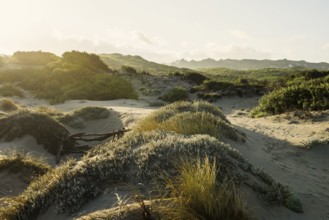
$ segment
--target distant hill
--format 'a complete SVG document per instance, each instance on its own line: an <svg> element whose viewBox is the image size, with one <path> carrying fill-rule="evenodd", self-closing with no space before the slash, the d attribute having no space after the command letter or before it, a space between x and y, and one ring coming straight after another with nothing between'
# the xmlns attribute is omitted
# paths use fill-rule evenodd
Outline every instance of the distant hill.
<svg viewBox="0 0 329 220"><path fill-rule="evenodd" d="M182 70L176 67L157 63L146 60L143 58L139 56L124 55L116 53L112 53L114 54L98 54L103 61L103 62L107 64L110 69L121 69L122 66L128 66L132 67L138 71L141 72L141 71L145 71L150 73L154 75L167 75L170 73L179 72L183 71Z"/></svg>
<svg viewBox="0 0 329 220"><path fill-rule="evenodd" d="M241 60L229 59L222 60L206 59L198 61L193 60L189 61L183 59L174 62L170 65L182 68L198 69L205 68L225 68L241 70L254 70L268 68L307 68L323 70L329 70L329 64L324 62L318 63L312 63L304 61L294 61L285 59L281 60L261 60L245 59Z"/></svg>

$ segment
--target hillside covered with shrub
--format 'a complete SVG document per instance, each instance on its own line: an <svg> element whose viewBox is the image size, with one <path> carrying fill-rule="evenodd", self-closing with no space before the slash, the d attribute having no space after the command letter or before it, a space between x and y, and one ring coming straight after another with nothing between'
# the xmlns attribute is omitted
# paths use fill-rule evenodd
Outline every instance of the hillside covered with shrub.
<svg viewBox="0 0 329 220"><path fill-rule="evenodd" d="M98 56L94 54L90 54L76 51L72 51L63 53L62 58L57 58L53 61L46 62L42 61L43 66L39 66L40 63L29 61L30 67L23 67L16 69L5 69L0 71L0 80L5 83L15 85L32 92L37 97L47 99L52 103L64 102L65 100L74 99L105 100L124 98L136 99L137 95L132 86L128 81L110 72L108 66L102 62ZM22 59L27 56L37 60L41 56L47 58L50 54L41 52L16 52L13 57L18 57Z"/></svg>

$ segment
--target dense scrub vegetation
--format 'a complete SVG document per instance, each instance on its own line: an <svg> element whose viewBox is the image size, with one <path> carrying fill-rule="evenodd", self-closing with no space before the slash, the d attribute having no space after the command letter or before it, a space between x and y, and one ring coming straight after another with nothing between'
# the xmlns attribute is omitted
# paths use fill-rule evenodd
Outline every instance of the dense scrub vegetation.
<svg viewBox="0 0 329 220"><path fill-rule="evenodd" d="M329 109L329 83L322 83L318 84L305 84L289 86L272 92L267 95L263 96L259 102L259 106L254 109L250 114L254 117L258 117L282 113L287 111L298 110L322 110Z"/></svg>
<svg viewBox="0 0 329 220"><path fill-rule="evenodd" d="M103 63L97 55L74 51L64 53L62 58L54 62L49 63L42 68L34 68L36 67L7 70L0 71L0 80L3 82L14 83L23 88L30 91L39 98L47 99L54 103L64 102L65 100L74 99L107 100L123 98L129 98L136 99L137 95L132 86L128 81L120 77L110 73L105 73L109 71L108 67Z"/></svg>
<svg viewBox="0 0 329 220"><path fill-rule="evenodd" d="M164 101L172 103L173 102L184 100L188 100L189 99L189 95L187 90L183 88L178 87L174 87L161 96L160 99Z"/></svg>
<svg viewBox="0 0 329 220"><path fill-rule="evenodd" d="M26 52L22 51L16 51L11 58L11 61L17 64L28 65L45 65L53 61L55 61L59 59L56 55L48 52L36 51L30 51Z"/></svg>
<svg viewBox="0 0 329 220"><path fill-rule="evenodd" d="M123 67L129 67L133 69L137 72L147 72L154 75L168 75L168 74L173 72L180 71L180 69L176 67L160 64L154 62L148 61L139 56L123 55L115 53L116 54L101 54L99 55L104 63L105 63L112 69L119 70Z"/></svg>

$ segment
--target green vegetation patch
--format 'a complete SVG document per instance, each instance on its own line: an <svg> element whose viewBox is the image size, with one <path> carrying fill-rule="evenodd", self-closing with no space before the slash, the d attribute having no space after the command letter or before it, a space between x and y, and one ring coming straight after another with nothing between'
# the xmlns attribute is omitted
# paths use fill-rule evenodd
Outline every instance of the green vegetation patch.
<svg viewBox="0 0 329 220"><path fill-rule="evenodd" d="M138 122L134 129L135 130L141 132L149 131L158 129L162 130L173 131L182 134L207 134L222 140L223 138L227 138L235 140L240 140L240 136L223 114L220 109L206 102L198 101L194 102L183 101L179 102L176 102L161 108Z"/></svg>
<svg viewBox="0 0 329 220"><path fill-rule="evenodd" d="M16 51L11 58L11 61L18 64L27 65L45 65L51 62L55 61L59 59L56 55L48 52L36 51Z"/></svg>
<svg viewBox="0 0 329 220"><path fill-rule="evenodd" d="M184 100L188 100L189 98L189 94L187 90L183 88L178 87L174 87L161 96L160 99L164 101L172 103L173 102Z"/></svg>
<svg viewBox="0 0 329 220"><path fill-rule="evenodd" d="M21 87L32 92L36 97L50 100L51 103L60 103L72 99L105 100L110 100L123 98L132 99L137 99L138 97L130 82L120 77L110 73L108 68L100 59L97 55L74 51L70 52L65 52L62 58L54 62L49 63L41 68L25 68L10 70L2 70L0 73L0 81L11 83L16 83Z"/></svg>
<svg viewBox="0 0 329 220"><path fill-rule="evenodd" d="M277 114L283 113L288 111L299 110L325 110L329 108L329 83L321 83L319 84L303 84L291 86L274 91L262 97L263 98L259 101L259 105L251 111L251 117L259 117Z"/></svg>

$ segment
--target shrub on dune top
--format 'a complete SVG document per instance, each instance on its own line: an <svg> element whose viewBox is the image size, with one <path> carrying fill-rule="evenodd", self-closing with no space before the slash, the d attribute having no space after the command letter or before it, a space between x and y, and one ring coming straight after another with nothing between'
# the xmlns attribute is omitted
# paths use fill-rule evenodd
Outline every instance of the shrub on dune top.
<svg viewBox="0 0 329 220"><path fill-rule="evenodd" d="M251 111L251 117L259 117L277 114L283 113L288 111L299 110L324 110L329 109L329 83L321 83L319 84L304 84L291 86L274 91L262 97L263 98L259 101L259 105Z"/></svg>
<svg viewBox="0 0 329 220"><path fill-rule="evenodd" d="M184 101L182 102L177 102L166 106L156 111L138 122L134 129L140 132L149 131L159 129L176 132L182 134L207 134L220 139L227 138L234 140L239 140L239 136L234 128L230 124L219 108L212 105L210 103L197 101L198 102L190 102Z"/></svg>
<svg viewBox="0 0 329 220"><path fill-rule="evenodd" d="M184 100L188 100L189 97L188 92L186 89L178 87L175 87L166 92L165 94L160 97L161 100L172 103L173 102Z"/></svg>
<svg viewBox="0 0 329 220"><path fill-rule="evenodd" d="M46 150L55 155L57 154L58 148L62 145L64 140L68 138L69 134L68 130L61 124L57 121L51 117L45 114L40 113L26 110L22 110L6 116L7 117L0 118L0 137L7 141L10 141L16 138L19 138L25 135L30 135L36 138L37 142L43 145Z"/></svg>

